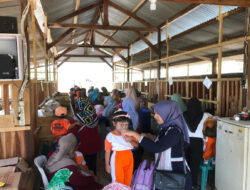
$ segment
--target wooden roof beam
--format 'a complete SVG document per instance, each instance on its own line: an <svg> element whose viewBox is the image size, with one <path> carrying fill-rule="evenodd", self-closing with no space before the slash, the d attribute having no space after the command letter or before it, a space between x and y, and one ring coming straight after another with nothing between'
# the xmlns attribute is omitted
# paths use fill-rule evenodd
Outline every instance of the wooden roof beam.
<svg viewBox="0 0 250 190"><path fill-rule="evenodd" d="M80 45L75 45L78 47L83 47L92 48L90 47L97 48L102 48L106 49L104 48L115 49L128 49L128 46L114 46L104 45L100 45L92 44L94 45L90 44L82 44ZM61 44L58 46L65 47L69 47L73 45L71 44Z"/></svg>
<svg viewBox="0 0 250 190"><path fill-rule="evenodd" d="M55 58L55 60L57 60L61 57L65 55L67 53L71 51L72 51L78 47L74 44L64 50L62 53L58 54Z"/></svg>
<svg viewBox="0 0 250 190"><path fill-rule="evenodd" d="M145 36L144 38L144 34L143 36L140 32L136 31L134 31L134 33L140 37L154 52L158 55L159 55L159 52L157 48L153 45L152 44Z"/></svg>
<svg viewBox="0 0 250 190"><path fill-rule="evenodd" d="M95 32L102 36L109 39L110 40L117 44L121 46L126 46L124 44L116 40L110 36L102 33L98 31Z"/></svg>
<svg viewBox="0 0 250 190"><path fill-rule="evenodd" d="M67 55L63 55L63 57L75 57L82 58L80 57L94 58L112 58L112 56L104 55L83 55L69 54L65 54Z"/></svg>
<svg viewBox="0 0 250 190"><path fill-rule="evenodd" d="M248 0L160 0L158 1L165 2L180 2L184 3L201 4L206 4L223 5L235 6L246 7L250 7L250 1Z"/></svg>
<svg viewBox="0 0 250 190"><path fill-rule="evenodd" d="M99 58L106 63L109 67L111 67L112 70L113 68L113 67L106 59L102 57L103 58Z"/></svg>
<svg viewBox="0 0 250 190"><path fill-rule="evenodd" d="M81 36L89 32L89 30L79 33L75 34L68 39L66 39L62 41L61 41L56 45L60 45L72 40Z"/></svg>
<svg viewBox="0 0 250 190"><path fill-rule="evenodd" d="M122 54L115 49L112 49L114 52L116 54L125 62L128 64L128 59L127 59L122 55L120 55Z"/></svg>
<svg viewBox="0 0 250 190"><path fill-rule="evenodd" d="M108 12L108 5L109 1L107 0L103 0L103 10L104 20L103 25L109 25Z"/></svg>
<svg viewBox="0 0 250 190"><path fill-rule="evenodd" d="M83 13L96 7L101 5L101 3L99 2L94 4L93 4L86 7L84 7L74 11L74 12L68 14L62 17L57 19L55 22L62 22L75 16Z"/></svg>
<svg viewBox="0 0 250 190"><path fill-rule="evenodd" d="M153 27L157 28L156 27L152 25L143 19L139 17L134 13L128 10L124 9L118 5L110 1L108 1L108 4L119 11L138 21L148 27Z"/></svg>
<svg viewBox="0 0 250 190"><path fill-rule="evenodd" d="M69 58L70 60L70 57L65 58L62 62L61 60L60 64L58 64L58 69L61 65L62 67L62 64L66 62Z"/></svg>
<svg viewBox="0 0 250 190"><path fill-rule="evenodd" d="M138 11L146 2L146 0L140 0L140 1L135 8L130 12L135 13L137 12L135 11ZM123 26L130 18L128 15L127 17L125 17L123 21L119 24L119 26ZM116 30L112 32L111 32L109 36L112 37L115 33L116 35L117 30ZM100 44L104 45L109 39L110 38L107 38Z"/></svg>
<svg viewBox="0 0 250 190"><path fill-rule="evenodd" d="M59 36L52 42L47 45L48 49L54 46L59 42L64 39L67 35L71 34L71 33L74 29L71 28L67 30Z"/></svg>
<svg viewBox="0 0 250 190"><path fill-rule="evenodd" d="M54 22L50 22L49 24L48 22L48 27L51 28L69 28L78 29L76 28L83 29L101 30L114 30L131 31L143 31L150 32L157 31L157 28L155 27L140 27L122 26L118 26L110 25L106 26L102 25L84 24L74 24L68 23Z"/></svg>

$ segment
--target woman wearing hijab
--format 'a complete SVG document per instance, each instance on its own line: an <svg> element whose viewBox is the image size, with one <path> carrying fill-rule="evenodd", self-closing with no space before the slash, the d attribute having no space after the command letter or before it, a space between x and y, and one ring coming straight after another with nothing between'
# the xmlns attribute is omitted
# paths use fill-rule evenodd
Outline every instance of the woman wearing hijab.
<svg viewBox="0 0 250 190"><path fill-rule="evenodd" d="M102 115L107 118L111 116L112 115L117 104L115 100L110 96L106 96L104 99L104 105L105 107L103 112Z"/></svg>
<svg viewBox="0 0 250 190"><path fill-rule="evenodd" d="M184 112L184 117L186 122L188 126L188 131L190 139L190 145L186 151L187 162L189 163L192 175L192 184L194 188L194 189L198 189L198 181L199 167L202 159L203 151L203 129L204 123L208 117L212 116L211 115L202 111L201 103L198 99L194 98L191 98L188 102L187 106L187 110L188 111Z"/></svg>
<svg viewBox="0 0 250 190"><path fill-rule="evenodd" d="M77 120L81 123L81 125L77 125L72 129L68 132L72 133L78 137L80 142L78 147L78 151L82 153L85 159L86 163L86 164L90 170L94 171L95 175L96 173L96 169L97 153L101 151L101 137L98 131L98 120L94 106L91 104L87 98L80 97L76 103L75 118Z"/></svg>
<svg viewBox="0 0 250 190"><path fill-rule="evenodd" d="M125 90L126 98L130 98L133 99L134 103L135 103L135 107L136 111L139 111L140 107L140 103L138 98L137 97L136 91L135 88L131 87L126 89Z"/></svg>
<svg viewBox="0 0 250 190"><path fill-rule="evenodd" d="M71 171L72 173L67 184L67 185L71 186L74 190L101 190L102 188L103 187L99 184L95 182L94 177L91 176L87 177L82 176L78 167L77 166L76 162L74 160L73 152L76 146L77 142L76 138L73 134L69 134L64 136L59 140L59 150L58 150L52 154L47 163L45 166L46 169L50 179L51 179L56 172L62 169L67 169Z"/></svg>
<svg viewBox="0 0 250 190"><path fill-rule="evenodd" d="M187 110L187 106L186 105L183 101L183 100L180 95L181 94L173 94L170 99L177 102L177 103L181 109L183 113Z"/></svg>
<svg viewBox="0 0 250 190"><path fill-rule="evenodd" d="M154 111L155 115L154 117L156 121L159 125L161 129L159 134L156 138L153 135L147 134L143 136L133 131L126 131L122 134L125 136L131 136L137 139L140 145L148 151L156 154L155 155L156 161L160 153L162 153L160 160L159 165L157 169L164 170L174 171L179 172L184 172L183 163L183 154L182 139L184 139L184 143L186 146L189 142L189 138L188 134L187 125L184 118L181 110L176 102L169 100L164 100L151 107ZM186 186L185 190L191 190L192 188L191 180L191 176L189 172L188 173L186 182Z"/></svg>
<svg viewBox="0 0 250 190"><path fill-rule="evenodd" d="M138 113L135 108L135 103L133 99L131 98L125 98L122 103L122 110L128 113L130 117L130 118L132 121L133 130L136 131L137 128L139 123L139 118Z"/></svg>

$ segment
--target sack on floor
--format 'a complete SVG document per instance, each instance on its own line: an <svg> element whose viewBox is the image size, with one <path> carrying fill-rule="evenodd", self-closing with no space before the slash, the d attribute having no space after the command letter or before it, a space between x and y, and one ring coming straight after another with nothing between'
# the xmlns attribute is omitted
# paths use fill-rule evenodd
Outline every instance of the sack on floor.
<svg viewBox="0 0 250 190"><path fill-rule="evenodd" d="M133 177L131 186L132 190L151 190L152 188L153 183L154 167L154 162L149 161L145 160L140 164L140 165L138 169L134 172L134 176Z"/></svg>
<svg viewBox="0 0 250 190"><path fill-rule="evenodd" d="M104 187L103 190L131 190L131 188L123 184L117 183L118 182L114 182Z"/></svg>

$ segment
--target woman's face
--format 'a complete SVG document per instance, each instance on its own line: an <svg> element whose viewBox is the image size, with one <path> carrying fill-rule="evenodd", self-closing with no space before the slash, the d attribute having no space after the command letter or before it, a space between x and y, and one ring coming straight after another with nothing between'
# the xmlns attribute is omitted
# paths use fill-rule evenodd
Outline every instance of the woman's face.
<svg viewBox="0 0 250 190"><path fill-rule="evenodd" d="M160 115L155 111L154 118L156 120L157 124L161 125L161 124L165 123L164 122Z"/></svg>

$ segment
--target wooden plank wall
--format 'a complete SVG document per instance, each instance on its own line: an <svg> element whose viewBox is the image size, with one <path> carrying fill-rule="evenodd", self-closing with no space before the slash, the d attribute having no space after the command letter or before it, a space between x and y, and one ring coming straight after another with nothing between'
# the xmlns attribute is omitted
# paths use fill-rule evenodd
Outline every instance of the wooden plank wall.
<svg viewBox="0 0 250 190"><path fill-rule="evenodd" d="M30 130L21 130L17 119L18 105L18 95L19 89L21 85L21 81L16 82L5 82L0 84L0 88L2 93L0 97L1 104L2 104L5 111L5 115L0 117L6 118L13 117L13 124L9 126L9 124L7 129L3 129L4 126L0 126L2 132L0 132L0 159L13 157L17 156L22 157L31 162L33 159L35 152L35 147L36 137L33 133L37 126L37 108L40 103L46 98L52 95L57 89L56 83L52 82L43 83L39 82L35 83L31 81L27 86L24 92L25 126L31 126ZM13 109L13 113L14 114L10 115L10 104Z"/></svg>
<svg viewBox="0 0 250 190"><path fill-rule="evenodd" d="M217 103L221 105L221 112L220 116L225 117L233 116L237 112L242 110L242 88L240 82L240 78L232 78L228 79L224 78L222 80L222 95L220 100L216 100L217 95L216 90L217 92L217 79L213 79L212 78L213 82L209 90L203 84L203 80L199 79L174 80L172 85L169 88L166 81L159 81L159 90L158 101L163 100L168 98L172 95L176 93L180 94L183 98L185 102L192 97L195 97L199 99L208 110L214 106L216 109ZM136 88L150 101L151 99L157 95L156 88L156 81L151 81L145 82L134 82L133 85ZM125 88L120 88L124 86L122 83L116 83L114 86L118 89L122 90ZM126 86L128 85L126 82Z"/></svg>

